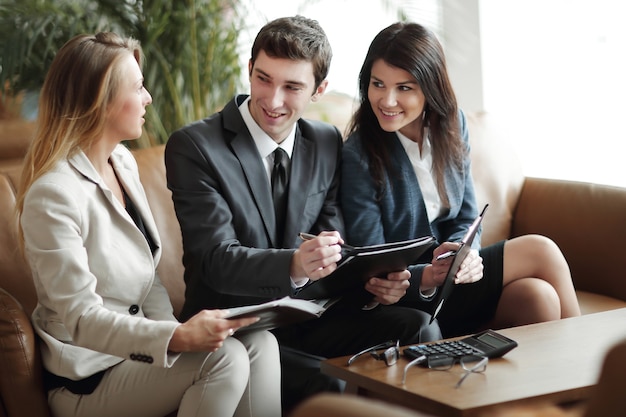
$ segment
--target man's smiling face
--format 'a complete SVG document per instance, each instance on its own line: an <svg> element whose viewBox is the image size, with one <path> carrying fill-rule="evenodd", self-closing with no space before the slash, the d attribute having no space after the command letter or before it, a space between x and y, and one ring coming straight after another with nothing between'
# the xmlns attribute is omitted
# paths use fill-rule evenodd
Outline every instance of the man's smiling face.
<svg viewBox="0 0 626 417"><path fill-rule="evenodd" d="M324 82L315 91L315 80L313 72L313 63L306 61L270 57L262 50L253 65L249 64L251 90L249 107L251 115L259 126L273 139L279 143L284 140L297 121L301 117L312 97L323 93L326 83Z"/></svg>

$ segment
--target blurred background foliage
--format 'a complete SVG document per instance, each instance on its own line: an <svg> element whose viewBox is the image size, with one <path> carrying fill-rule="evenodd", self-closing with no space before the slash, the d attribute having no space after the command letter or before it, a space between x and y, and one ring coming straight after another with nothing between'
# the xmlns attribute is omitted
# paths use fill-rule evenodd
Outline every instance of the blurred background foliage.
<svg viewBox="0 0 626 417"><path fill-rule="evenodd" d="M144 136L138 141L133 141L132 146L144 147L165 142L172 131L189 122L206 116L221 108L241 87L241 69L238 46L238 35L244 24L237 11L239 0L0 0L0 94L3 101L10 100L26 91L37 92L43 83L46 72L56 52L65 42L78 33L93 33L99 31L113 31L126 36L133 36L141 42L145 56L144 75L145 83L153 97L153 104L149 106Z"/></svg>

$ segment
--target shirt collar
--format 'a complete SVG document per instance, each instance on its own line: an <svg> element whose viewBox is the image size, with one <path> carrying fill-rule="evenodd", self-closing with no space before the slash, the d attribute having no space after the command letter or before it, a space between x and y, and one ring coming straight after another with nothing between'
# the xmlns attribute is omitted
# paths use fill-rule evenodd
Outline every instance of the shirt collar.
<svg viewBox="0 0 626 417"><path fill-rule="evenodd" d="M285 150L291 159L295 138L296 125L294 125L285 139L279 145L264 131L263 131L253 118L250 112L249 108L250 96L238 107L245 123L253 139L262 158L267 158L279 146Z"/></svg>
<svg viewBox="0 0 626 417"><path fill-rule="evenodd" d="M417 156L419 160L423 160L431 156L431 152L432 152L428 129L426 128L424 132L424 138L421 149L421 154L420 152L420 148L416 142L410 139L399 131L396 131L396 133L407 154Z"/></svg>

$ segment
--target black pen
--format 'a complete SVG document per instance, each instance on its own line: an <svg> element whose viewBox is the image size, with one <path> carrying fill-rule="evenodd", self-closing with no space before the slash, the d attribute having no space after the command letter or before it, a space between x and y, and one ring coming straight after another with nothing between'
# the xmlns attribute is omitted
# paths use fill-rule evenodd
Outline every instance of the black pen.
<svg viewBox="0 0 626 417"><path fill-rule="evenodd" d="M317 236L312 234L301 232L300 231L299 236L302 240L310 240L316 238ZM342 248L349 251L356 249L352 246L344 243L345 244L340 244L341 248Z"/></svg>

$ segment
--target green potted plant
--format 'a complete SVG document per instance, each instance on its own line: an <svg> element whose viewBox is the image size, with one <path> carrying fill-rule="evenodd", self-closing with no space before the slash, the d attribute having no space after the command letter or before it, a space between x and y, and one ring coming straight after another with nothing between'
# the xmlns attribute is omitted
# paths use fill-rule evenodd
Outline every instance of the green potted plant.
<svg viewBox="0 0 626 417"><path fill-rule="evenodd" d="M0 3L0 95L3 101L27 91L36 92L40 89L48 67L58 48L75 34L102 31L112 31L137 38L142 44L146 60L144 68L145 83L153 97L153 105L149 106L144 137L132 144L147 146L166 142L170 132L182 125L210 114L221 107L240 87L241 67L238 54L238 34L242 27L242 21L237 12L238 0L54 0L20 0Z"/></svg>

